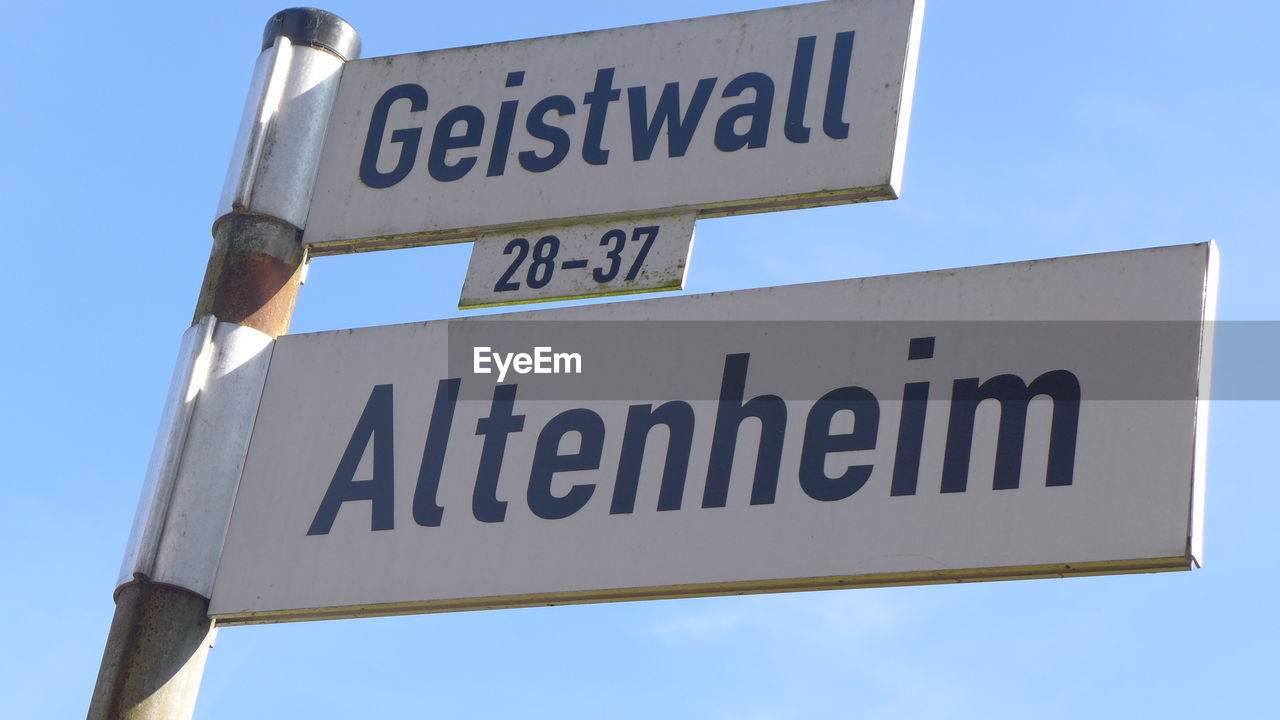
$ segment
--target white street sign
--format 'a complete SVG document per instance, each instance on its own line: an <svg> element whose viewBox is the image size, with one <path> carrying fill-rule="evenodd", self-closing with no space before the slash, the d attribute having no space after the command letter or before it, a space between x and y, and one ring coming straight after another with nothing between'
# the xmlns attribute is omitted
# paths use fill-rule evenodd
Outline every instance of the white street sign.
<svg viewBox="0 0 1280 720"><path fill-rule="evenodd" d="M633 293L683 289L693 240L694 216L688 214L679 216L635 218L568 227L481 235L473 245L471 258L459 303L459 309Z"/></svg>
<svg viewBox="0 0 1280 720"><path fill-rule="evenodd" d="M315 255L474 238L479 232L600 220L605 216L694 212L702 217L896 198L899 192L924 0L839 0L681 21L348 62L344 68L321 159L304 239Z"/></svg>
<svg viewBox="0 0 1280 720"><path fill-rule="evenodd" d="M1216 291L1216 255L1204 244L953 270L281 337L276 343L209 609L224 624L715 594L1187 569L1199 562L1210 338Z"/></svg>

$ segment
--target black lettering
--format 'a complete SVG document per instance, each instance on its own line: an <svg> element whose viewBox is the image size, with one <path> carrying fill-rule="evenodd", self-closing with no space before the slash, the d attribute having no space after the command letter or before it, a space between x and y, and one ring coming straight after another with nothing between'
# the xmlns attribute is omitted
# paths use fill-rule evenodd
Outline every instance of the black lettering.
<svg viewBox="0 0 1280 720"><path fill-rule="evenodd" d="M1053 404L1046 472L1046 486L1072 485L1081 393L1078 377L1066 370L1053 370L1040 375L1029 385L1013 374L998 375L979 385L977 377L954 380L943 466L941 492L946 493L966 491L972 445L975 417L979 403L990 398L999 401L1000 411L992 489L1011 489L1019 487L1028 406L1031 399L1040 395L1049 396Z"/></svg>
<svg viewBox="0 0 1280 720"><path fill-rule="evenodd" d="M588 502L595 489L595 484L575 484L564 496L555 496L550 489L555 473L599 469L605 433L604 422L598 414L590 410L579 408L562 412L551 419L539 434L531 470L527 496L529 507L534 514L545 519L561 519L576 513ZM570 432L577 432L581 440L577 452L566 454L559 453L560 440Z"/></svg>
<svg viewBox="0 0 1280 720"><path fill-rule="evenodd" d="M827 91L823 123L824 132L833 139L848 138L850 125L843 120L843 113L851 62L854 39L854 31L846 31L836 35Z"/></svg>
<svg viewBox="0 0 1280 720"><path fill-rule="evenodd" d="M746 147L755 148L764 147L767 141L774 95L774 82L768 75L758 72L750 72L737 77L728 83L722 95L726 98L739 96L747 89L754 90L755 98L752 102L742 103L724 110L717 123L714 140L716 148L724 152L730 152ZM738 120L750 117L750 124L745 132L739 133L736 128Z"/></svg>
<svg viewBox="0 0 1280 720"><path fill-rule="evenodd" d="M900 420L891 485L891 496L916 495L930 383L928 382L913 382L904 385ZM934 358L936 336L912 338L909 343L907 360L921 360Z"/></svg>
<svg viewBox="0 0 1280 720"><path fill-rule="evenodd" d="M450 110L443 115L438 123L434 133L431 150L428 157L428 170L431 176L440 182L449 182L463 178L476 163L476 156L461 157L453 164L447 163L447 154L449 150L478 147L481 142L485 120L483 112L476 106L464 105ZM460 124L464 126L461 134L455 136L454 129Z"/></svg>
<svg viewBox="0 0 1280 720"><path fill-rule="evenodd" d="M873 466L869 464L850 466L838 477L829 477L825 470L826 457L828 453L868 450L874 449L877 441L880 412L878 402L872 393L861 387L851 386L831 390L816 401L808 414L799 467L799 481L804 492L812 498L821 501L836 501L844 499L861 489L871 475ZM831 435L831 423L836 414L847 410L854 414L854 428L850 433Z"/></svg>
<svg viewBox="0 0 1280 720"><path fill-rule="evenodd" d="M394 507L394 475L392 385L386 384L374 387L306 535L324 535L329 533L341 506L348 501L371 501L371 531L393 530ZM354 476L371 440L373 445L372 479L355 481Z"/></svg>
<svg viewBox="0 0 1280 720"><path fill-rule="evenodd" d="M435 527L441 524L443 509L437 502L437 498L443 464L457 401L460 379L439 380L413 500L413 517L417 525Z"/></svg>
<svg viewBox="0 0 1280 720"><path fill-rule="evenodd" d="M590 108L583 141L582 156L587 163L594 165L605 165L608 161L609 151L602 148L602 137L609 103L620 99L622 91L612 86L615 68L604 68L597 71L594 89L584 94L583 103Z"/></svg>
<svg viewBox="0 0 1280 720"><path fill-rule="evenodd" d="M786 138L794 143L808 143L810 135L810 129L804 125L804 121L816 40L816 35L798 38L784 124L784 133Z"/></svg>
<svg viewBox="0 0 1280 720"><path fill-rule="evenodd" d="M694 411L686 401L670 401L655 409L651 404L630 406L628 413L610 512L614 514L625 514L633 512L642 463L649 434L658 425L665 425L668 431L666 454L657 507L659 511L679 510L681 506L690 456L694 426Z"/></svg>
<svg viewBox="0 0 1280 720"><path fill-rule="evenodd" d="M497 490L508 434L523 431L525 416L511 414L519 385L509 384L495 386L489 417L478 419L476 434L485 436L482 448L473 495L472 507L475 518L483 522L495 523L504 521L507 503L497 499Z"/></svg>
<svg viewBox="0 0 1280 720"><path fill-rule="evenodd" d="M377 166L386 128L387 118L391 106L398 100L406 99L410 101L410 112L417 112L427 109L428 97L426 90L420 85L408 83L392 87L381 96L375 105L371 116L359 172L360 179L368 187L378 189L394 186L408 175L415 163L422 132L422 128L406 128L393 131L390 140L401 145L400 153L395 166L390 172L383 173L378 171Z"/></svg>
<svg viewBox="0 0 1280 720"><path fill-rule="evenodd" d="M916 495L923 438L930 382L916 382L904 384L901 415L891 485L891 496Z"/></svg>
<svg viewBox="0 0 1280 720"><path fill-rule="evenodd" d="M759 396L743 404L749 353L726 355L719 404L713 435L702 507L725 507L739 427L747 417L753 417L760 421L760 439L750 503L754 505L774 503L786 425L786 405L780 397L773 395Z"/></svg>
<svg viewBox="0 0 1280 720"><path fill-rule="evenodd" d="M496 128L494 141L490 151L490 156L486 175L490 177L504 175L508 153L518 105L517 99L501 102ZM524 76L524 71L508 72L506 83L506 87L518 87L523 84Z"/></svg>
<svg viewBox="0 0 1280 720"><path fill-rule="evenodd" d="M563 129L546 123L545 115L554 109L560 116L575 114L576 109L571 99L563 95L554 95L543 99L534 105L527 118L526 129L532 137L552 143L552 149L544 156L539 156L536 152L529 150L519 152L519 161L522 167L531 172L544 172L552 169L562 162L568 153L571 141L569 134Z"/></svg>
<svg viewBox="0 0 1280 720"><path fill-rule="evenodd" d="M705 78L698 81L684 116L680 115L679 82L670 82L665 85L651 119L647 107L646 88L642 86L628 88L628 98L631 124L633 157L636 161L647 160L651 157L664 124L667 125L668 157L681 157L685 155L717 79Z"/></svg>

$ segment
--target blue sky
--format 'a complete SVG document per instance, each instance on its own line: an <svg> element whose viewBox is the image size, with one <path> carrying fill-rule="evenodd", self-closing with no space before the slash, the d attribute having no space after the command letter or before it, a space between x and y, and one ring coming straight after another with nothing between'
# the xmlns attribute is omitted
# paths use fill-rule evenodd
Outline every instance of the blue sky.
<svg viewBox="0 0 1280 720"><path fill-rule="evenodd" d="M1274 460L1275 401L1216 401L1211 411L1205 569L1189 573L614 604L224 629L210 657L196 718L502 717L883 718L1271 717L1278 714L1275 509L1280 503ZM209 5L153 3L63 5L57 19L39 4L11 7L0 141L7 272L0 289L8 329L3 353L5 500L0 506L0 549L9 578L0 597L0 696L10 717L77 717L85 712L112 612L111 596L180 336L189 324L210 244L209 232L263 24L281 5L232 1ZM1280 91L1275 34L1280 8L1270 1L1045 3L934 0L927 9L902 200L700 222L686 293L733 289L1216 240L1222 252L1220 320L1279 320L1277 299ZM369 57L768 7L748 0L516 3L479 1L465 4L336 2L325 5L359 29ZM469 250L467 245L318 259L300 296L294 332L452 317Z"/></svg>

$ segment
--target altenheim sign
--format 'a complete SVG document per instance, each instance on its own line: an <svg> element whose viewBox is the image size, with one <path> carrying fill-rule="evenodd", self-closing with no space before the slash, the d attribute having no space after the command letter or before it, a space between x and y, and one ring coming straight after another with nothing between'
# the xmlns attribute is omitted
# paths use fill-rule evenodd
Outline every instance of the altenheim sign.
<svg viewBox="0 0 1280 720"><path fill-rule="evenodd" d="M1186 569L1199 561L1211 320L1216 292L1216 257L1210 245L1192 245L1014 264L282 337L276 342L209 609L221 624L732 593Z"/></svg>
<svg viewBox="0 0 1280 720"><path fill-rule="evenodd" d="M318 254L471 239L484 230L565 223L609 216L693 211L700 217L897 198L902 171L924 0L844 0L513 42L353 61L345 66L325 142L304 240Z"/></svg>

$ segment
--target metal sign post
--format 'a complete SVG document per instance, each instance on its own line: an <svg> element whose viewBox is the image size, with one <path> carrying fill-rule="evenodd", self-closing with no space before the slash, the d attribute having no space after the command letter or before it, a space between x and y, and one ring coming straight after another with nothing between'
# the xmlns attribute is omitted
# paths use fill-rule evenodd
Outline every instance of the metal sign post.
<svg viewBox="0 0 1280 720"><path fill-rule="evenodd" d="M284 338L308 256L478 239L459 305L470 307L675 288L682 284L696 219L898 197L924 0L848 0L356 62L361 42L350 24L320 9L286 9L269 20L213 230L214 249L174 374L116 593L117 604L88 718L189 719L217 625L668 597L1187 569L1199 564L1208 384L1218 260L1211 244L1139 251Z"/></svg>
<svg viewBox="0 0 1280 720"><path fill-rule="evenodd" d="M183 341L116 594L116 607L88 714L89 719L166 720L191 718L215 627L207 613L212 584L273 340L288 329L305 259L301 237L319 154L342 65L359 54L359 35L344 20L321 10L298 8L279 12L268 22L213 233L214 244L192 324Z"/></svg>

